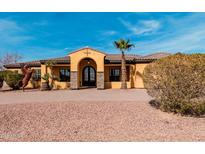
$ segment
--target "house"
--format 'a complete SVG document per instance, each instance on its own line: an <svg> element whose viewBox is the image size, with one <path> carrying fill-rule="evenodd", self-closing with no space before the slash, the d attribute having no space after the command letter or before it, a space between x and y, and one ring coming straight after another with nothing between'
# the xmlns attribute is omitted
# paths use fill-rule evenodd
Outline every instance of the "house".
<svg viewBox="0 0 205 154"><path fill-rule="evenodd" d="M51 73L51 70L55 76L59 79L54 81L54 89L78 89L82 87L87 88L91 87L95 87L98 89L116 88L120 88L121 84L121 54L109 54L87 47L85 47L70 53L64 57L42 60L23 63L18 63L6 65L4 66L9 70L21 72L21 68L22 64L28 64L31 68L36 69L32 79L27 87L30 88L40 87L44 81L41 77L46 73ZM146 65L160 58L167 56L171 54L165 53L158 53L149 55L146 56L142 56L130 54L126 54L127 83L127 88L144 88L142 77L143 71ZM45 65L47 61L52 61L56 64L50 69Z"/></svg>

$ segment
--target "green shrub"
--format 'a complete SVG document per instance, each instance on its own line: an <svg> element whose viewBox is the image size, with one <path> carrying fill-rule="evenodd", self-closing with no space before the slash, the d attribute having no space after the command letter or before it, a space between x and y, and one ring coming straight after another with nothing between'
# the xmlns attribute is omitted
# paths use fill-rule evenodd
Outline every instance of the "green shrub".
<svg viewBox="0 0 205 154"><path fill-rule="evenodd" d="M156 103L151 103L157 105L161 110L170 112L179 113L183 115L187 114L190 115L195 115L197 116L205 114L205 54L197 54L187 55L178 53L174 55L163 58L152 63L147 66L144 71L143 76L144 83L149 95L155 98Z"/></svg>
<svg viewBox="0 0 205 154"><path fill-rule="evenodd" d="M0 79L0 88L4 87L3 86L3 84L4 80Z"/></svg>
<svg viewBox="0 0 205 154"><path fill-rule="evenodd" d="M4 87L3 86L3 84L4 78L3 71L0 71L0 88Z"/></svg>
<svg viewBox="0 0 205 154"><path fill-rule="evenodd" d="M8 71L0 71L0 79L4 80L5 76L7 72Z"/></svg>
<svg viewBox="0 0 205 154"><path fill-rule="evenodd" d="M46 81L44 82L48 82L49 83L50 74L48 73L47 73L43 75L42 79Z"/></svg>
<svg viewBox="0 0 205 154"><path fill-rule="evenodd" d="M19 85L18 86L20 80L22 80L23 76L23 75L16 72L8 71L6 71L4 75L4 79L5 81L8 85L10 87L14 90L16 90L20 88Z"/></svg>
<svg viewBox="0 0 205 154"><path fill-rule="evenodd" d="M0 71L0 88L4 87L3 86L3 82L5 81L6 74L9 72L12 72L10 71Z"/></svg>

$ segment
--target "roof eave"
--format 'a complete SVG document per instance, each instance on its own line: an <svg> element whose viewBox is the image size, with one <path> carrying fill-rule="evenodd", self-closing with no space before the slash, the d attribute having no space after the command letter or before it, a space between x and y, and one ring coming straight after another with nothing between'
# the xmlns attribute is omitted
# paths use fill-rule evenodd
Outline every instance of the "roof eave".
<svg viewBox="0 0 205 154"><path fill-rule="evenodd" d="M70 62L68 61L62 61L52 60L54 63L59 64L70 64ZM43 64L44 64L50 60L41 60L40 63Z"/></svg>

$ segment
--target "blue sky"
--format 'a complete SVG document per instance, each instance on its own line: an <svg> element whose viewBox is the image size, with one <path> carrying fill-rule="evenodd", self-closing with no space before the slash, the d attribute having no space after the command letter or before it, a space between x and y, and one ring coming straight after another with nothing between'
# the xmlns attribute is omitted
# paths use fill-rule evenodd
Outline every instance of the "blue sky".
<svg viewBox="0 0 205 154"><path fill-rule="evenodd" d="M108 53L120 53L113 47L113 41L121 38L130 39L135 46L135 48L128 52L131 54L140 54L144 55L156 52L168 52L173 53L177 52L194 53L198 52L201 53L205 53L205 13L0 13L0 57L7 53L17 52L23 56L22 62L30 60L64 56L70 52L85 46L89 46Z"/></svg>

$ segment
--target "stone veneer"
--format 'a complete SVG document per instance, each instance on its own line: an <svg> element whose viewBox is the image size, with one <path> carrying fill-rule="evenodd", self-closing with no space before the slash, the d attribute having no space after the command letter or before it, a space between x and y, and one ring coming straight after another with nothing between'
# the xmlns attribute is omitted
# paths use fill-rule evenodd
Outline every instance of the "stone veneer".
<svg viewBox="0 0 205 154"><path fill-rule="evenodd" d="M97 72L97 89L101 90L104 89L104 72Z"/></svg>
<svg viewBox="0 0 205 154"><path fill-rule="evenodd" d="M78 88L78 72L76 71L71 71L70 84L70 89L75 90L79 89Z"/></svg>

